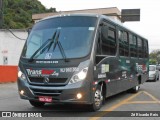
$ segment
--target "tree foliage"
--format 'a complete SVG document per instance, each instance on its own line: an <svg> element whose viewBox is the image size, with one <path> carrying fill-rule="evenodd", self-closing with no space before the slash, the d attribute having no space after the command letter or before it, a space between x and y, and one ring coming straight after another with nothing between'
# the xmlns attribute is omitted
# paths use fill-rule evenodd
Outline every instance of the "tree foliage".
<svg viewBox="0 0 160 120"><path fill-rule="evenodd" d="M55 8L46 9L38 0L3 0L3 16L4 20L3 27L4 28L19 29L27 28L31 26L32 26L33 23L32 18L32 14L41 13L51 12L55 12Z"/></svg>
<svg viewBox="0 0 160 120"><path fill-rule="evenodd" d="M150 64L158 64L156 63L160 64L160 50L154 50L150 53L149 58L150 56Z"/></svg>

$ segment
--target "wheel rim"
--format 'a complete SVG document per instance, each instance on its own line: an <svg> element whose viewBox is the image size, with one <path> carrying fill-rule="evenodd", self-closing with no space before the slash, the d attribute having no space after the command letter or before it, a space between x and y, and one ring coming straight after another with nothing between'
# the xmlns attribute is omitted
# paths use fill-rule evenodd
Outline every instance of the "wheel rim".
<svg viewBox="0 0 160 120"><path fill-rule="evenodd" d="M136 91L140 90L139 89L139 86L136 86Z"/></svg>
<svg viewBox="0 0 160 120"><path fill-rule="evenodd" d="M95 98L94 100L95 102L95 106L99 107L102 101L103 97L100 90L96 90L95 95L94 99Z"/></svg>

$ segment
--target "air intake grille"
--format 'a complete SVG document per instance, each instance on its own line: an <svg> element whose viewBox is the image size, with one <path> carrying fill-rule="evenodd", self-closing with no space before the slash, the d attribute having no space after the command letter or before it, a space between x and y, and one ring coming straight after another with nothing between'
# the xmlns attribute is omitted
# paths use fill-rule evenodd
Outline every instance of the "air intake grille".
<svg viewBox="0 0 160 120"><path fill-rule="evenodd" d="M31 91L32 90L34 94L40 96L38 95L49 96L59 96L61 94L62 90L49 90L37 89L33 89L32 87Z"/></svg>
<svg viewBox="0 0 160 120"><path fill-rule="evenodd" d="M67 78L49 78L49 82L47 82L52 84L57 83L55 84L59 83L65 83L67 80ZM44 78L42 77L29 77L30 82L33 83L44 83Z"/></svg>

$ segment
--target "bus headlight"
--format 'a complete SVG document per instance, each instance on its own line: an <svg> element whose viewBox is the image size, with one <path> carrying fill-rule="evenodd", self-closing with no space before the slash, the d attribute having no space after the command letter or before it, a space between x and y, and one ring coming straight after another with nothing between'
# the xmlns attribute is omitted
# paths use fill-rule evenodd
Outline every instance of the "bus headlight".
<svg viewBox="0 0 160 120"><path fill-rule="evenodd" d="M83 80L86 78L88 70L88 67L87 67L83 69L78 73L72 76L72 77L68 84L72 84Z"/></svg>
<svg viewBox="0 0 160 120"><path fill-rule="evenodd" d="M23 79L21 80L26 80L25 74L21 72L21 71L18 67L18 78Z"/></svg>

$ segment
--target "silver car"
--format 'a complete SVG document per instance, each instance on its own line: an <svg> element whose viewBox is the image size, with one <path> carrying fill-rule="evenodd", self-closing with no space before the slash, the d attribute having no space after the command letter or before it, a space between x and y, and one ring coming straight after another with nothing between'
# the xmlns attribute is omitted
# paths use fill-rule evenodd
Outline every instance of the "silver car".
<svg viewBox="0 0 160 120"><path fill-rule="evenodd" d="M159 72L156 68L156 65L149 65L149 80L154 81L160 80L159 79Z"/></svg>

